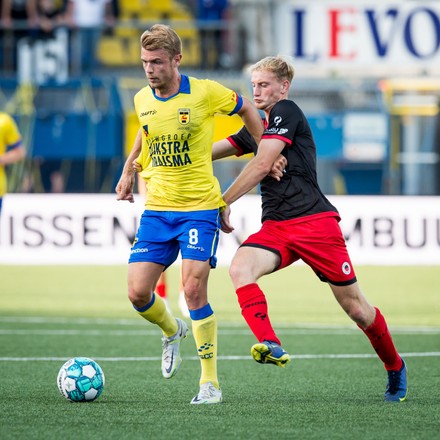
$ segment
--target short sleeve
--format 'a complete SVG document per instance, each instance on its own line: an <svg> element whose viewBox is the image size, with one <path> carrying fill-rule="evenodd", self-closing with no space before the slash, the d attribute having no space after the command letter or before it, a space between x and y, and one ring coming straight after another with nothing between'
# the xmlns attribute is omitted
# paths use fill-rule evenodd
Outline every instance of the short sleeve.
<svg viewBox="0 0 440 440"><path fill-rule="evenodd" d="M258 147L253 137L248 131L244 125L236 134L235 134L228 137L228 139L231 143L237 150L238 152L235 156L239 156L250 153L256 153Z"/></svg>
<svg viewBox="0 0 440 440"><path fill-rule="evenodd" d="M218 113L228 115L232 115L237 113L241 108L243 104L243 99L241 95L215 81L210 80L206 80L206 85L208 89L211 109L213 114Z"/></svg>

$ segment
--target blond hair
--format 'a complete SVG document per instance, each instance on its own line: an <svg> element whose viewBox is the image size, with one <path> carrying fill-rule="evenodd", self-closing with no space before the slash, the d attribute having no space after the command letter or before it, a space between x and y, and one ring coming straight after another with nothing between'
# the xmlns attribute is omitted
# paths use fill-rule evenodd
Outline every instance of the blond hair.
<svg viewBox="0 0 440 440"><path fill-rule="evenodd" d="M279 56L269 56L262 59L253 65L249 69L250 73L257 71L268 71L272 73L276 76L279 81L287 80L290 84L293 79L295 71L292 63L287 57Z"/></svg>
<svg viewBox="0 0 440 440"><path fill-rule="evenodd" d="M181 54L182 48L182 43L180 38L176 32L173 29L166 25L160 24L155 24L145 31L143 33L140 38L141 45L145 50L152 51L162 49L166 51L172 59L175 55Z"/></svg>

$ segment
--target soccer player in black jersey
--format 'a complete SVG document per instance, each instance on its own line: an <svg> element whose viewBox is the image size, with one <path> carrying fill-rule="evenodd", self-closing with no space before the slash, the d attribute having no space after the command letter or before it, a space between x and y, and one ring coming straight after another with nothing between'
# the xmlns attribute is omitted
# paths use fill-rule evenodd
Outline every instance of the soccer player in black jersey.
<svg viewBox="0 0 440 440"><path fill-rule="evenodd" d="M316 148L308 121L296 103L287 97L294 74L294 68L288 60L278 56L264 58L250 68L254 102L257 108L265 113L265 130L258 146L245 128L214 146L214 155L224 156L234 150L237 155L254 152L254 156L222 196L227 205L221 216L222 230L227 233L233 230L229 219L230 205L260 182L262 201L262 227L258 232L248 237L237 251L231 264L230 273L236 291L242 314L258 341L250 350L256 362L272 364L283 367L290 361L290 356L283 348L270 322L265 295L257 283L260 277L288 266L300 259L310 266L321 280L328 283L336 299L347 314L368 337L388 373L388 383L384 397L385 401L404 401L407 393L405 364L396 349L384 318L378 308L371 306L361 291L338 223L340 219L337 209L332 205L319 188L316 171ZM278 180L268 176L271 167L280 152L288 161L282 178Z"/></svg>

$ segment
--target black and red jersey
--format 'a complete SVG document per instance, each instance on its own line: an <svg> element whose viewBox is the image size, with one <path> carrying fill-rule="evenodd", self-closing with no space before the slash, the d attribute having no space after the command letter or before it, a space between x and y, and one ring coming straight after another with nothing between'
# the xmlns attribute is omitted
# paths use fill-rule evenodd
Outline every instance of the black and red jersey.
<svg viewBox="0 0 440 440"><path fill-rule="evenodd" d="M331 215L337 215L337 210L323 194L318 184L316 169L316 147L309 124L303 112L293 100L281 100L271 109L262 138L267 139L276 138L284 141L286 145L282 152L288 163L284 175L280 182L267 175L260 184L262 199L262 221L269 220L288 220L327 212ZM256 152L258 147L250 134L244 126L238 133L229 137L230 142L239 150L238 155Z"/></svg>

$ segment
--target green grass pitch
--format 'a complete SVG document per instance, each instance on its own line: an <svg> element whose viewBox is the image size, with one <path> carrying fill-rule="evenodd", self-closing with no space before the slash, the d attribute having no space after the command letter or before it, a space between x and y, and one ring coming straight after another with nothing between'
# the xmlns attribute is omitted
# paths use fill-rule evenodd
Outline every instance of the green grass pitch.
<svg viewBox="0 0 440 440"><path fill-rule="evenodd" d="M268 298L272 322L293 360L285 369L255 363L248 352L255 339L244 324L226 268L213 269L210 280L210 300L219 321L219 376L224 396L224 404L200 407L188 404L198 389L199 366L191 333L182 345L183 363L178 375L170 380L163 379L160 372L161 343L159 330L135 315L126 297L126 267L0 266L0 439L107 439L324 439L439 439L440 377L440 267L357 267L357 274L362 288L370 302L378 306L386 317L398 349L406 357L409 373L409 393L407 401L401 404L382 403L386 374L366 338L344 314L333 298L330 290L306 266L295 266L262 279L261 284ZM64 361L73 356L88 356L98 361L106 374L106 387L96 402L78 404L68 402L59 394L56 384L57 373ZM171 306L179 317L177 305L179 269L173 266L167 271Z"/></svg>

